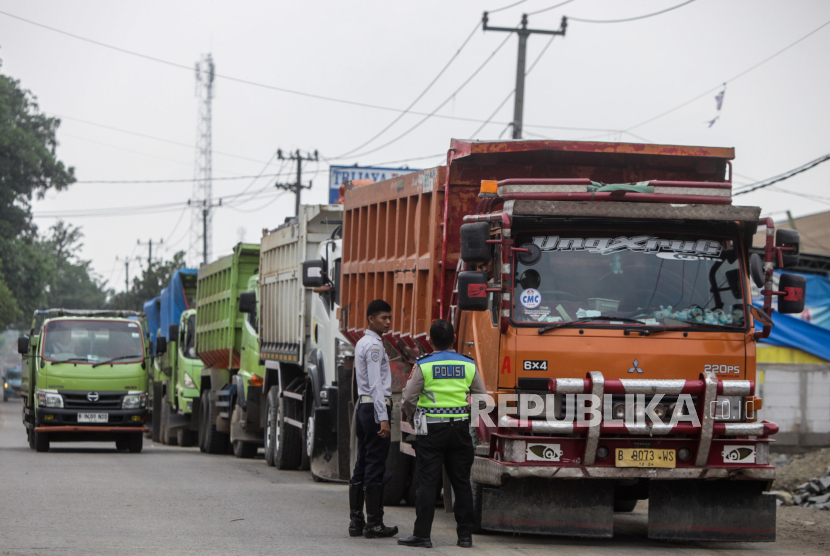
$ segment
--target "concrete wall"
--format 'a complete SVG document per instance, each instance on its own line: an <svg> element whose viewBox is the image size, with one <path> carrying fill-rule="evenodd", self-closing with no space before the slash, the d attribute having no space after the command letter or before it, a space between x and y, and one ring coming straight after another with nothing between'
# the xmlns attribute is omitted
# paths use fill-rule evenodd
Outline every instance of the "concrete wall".
<svg viewBox="0 0 830 556"><path fill-rule="evenodd" d="M830 446L830 364L800 364L758 363L758 395L763 398L763 409L758 413L761 419L771 421L779 425L781 431L773 437L778 445L803 447L814 446Z"/></svg>

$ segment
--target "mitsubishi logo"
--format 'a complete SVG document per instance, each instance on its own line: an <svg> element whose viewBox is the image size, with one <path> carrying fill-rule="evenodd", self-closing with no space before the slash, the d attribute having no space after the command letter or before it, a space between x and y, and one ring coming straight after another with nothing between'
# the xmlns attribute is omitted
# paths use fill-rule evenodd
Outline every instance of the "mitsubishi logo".
<svg viewBox="0 0 830 556"><path fill-rule="evenodd" d="M91 402L97 402L99 398L99 394L96 392L89 392L87 395L87 399Z"/></svg>
<svg viewBox="0 0 830 556"><path fill-rule="evenodd" d="M642 373L644 372L642 368L640 367L637 359L634 359L632 367L628 368L628 373L634 373L635 371L638 373Z"/></svg>

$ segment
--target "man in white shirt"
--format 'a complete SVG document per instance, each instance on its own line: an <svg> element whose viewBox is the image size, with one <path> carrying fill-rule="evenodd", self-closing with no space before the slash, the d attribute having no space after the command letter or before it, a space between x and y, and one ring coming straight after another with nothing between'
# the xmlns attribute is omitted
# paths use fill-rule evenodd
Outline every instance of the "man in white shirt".
<svg viewBox="0 0 830 556"><path fill-rule="evenodd" d="M358 447L357 459L350 483L350 536L362 535L367 538L389 537L398 533L398 527L386 527L383 523L383 480L386 469L386 461L390 449L391 377L389 362L382 337L391 327L391 305L379 299L370 302L367 308L367 330L355 347L355 372L358 394L357 405L355 411L355 425ZM366 521L363 515L364 499L366 508Z"/></svg>

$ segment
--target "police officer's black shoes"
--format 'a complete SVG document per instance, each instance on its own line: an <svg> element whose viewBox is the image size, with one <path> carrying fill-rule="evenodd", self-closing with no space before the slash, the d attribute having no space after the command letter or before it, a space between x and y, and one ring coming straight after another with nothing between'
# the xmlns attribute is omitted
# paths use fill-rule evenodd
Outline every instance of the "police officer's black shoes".
<svg viewBox="0 0 830 556"><path fill-rule="evenodd" d="M457 546L461 547L468 548L472 547L472 537L459 537L457 542Z"/></svg>
<svg viewBox="0 0 830 556"><path fill-rule="evenodd" d="M349 534L353 537L362 536L365 523L363 510L364 502L364 496L363 483L353 485L349 484L349 489L350 515Z"/></svg>
<svg viewBox="0 0 830 556"><path fill-rule="evenodd" d="M365 485L365 502L366 506L367 522L363 532L364 537L369 538L379 538L395 536L398 532L397 526L388 527L383 524L383 506L382 502L383 488L383 484Z"/></svg>
<svg viewBox="0 0 830 556"><path fill-rule="evenodd" d="M431 538L427 537L418 537L414 535L403 539L397 539L397 544L411 547L432 548Z"/></svg>

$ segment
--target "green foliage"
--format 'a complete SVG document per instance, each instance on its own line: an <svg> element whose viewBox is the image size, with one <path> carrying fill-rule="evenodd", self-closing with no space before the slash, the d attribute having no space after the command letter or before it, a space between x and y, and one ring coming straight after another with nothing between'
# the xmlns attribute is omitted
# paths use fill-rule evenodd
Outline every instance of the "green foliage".
<svg viewBox="0 0 830 556"><path fill-rule="evenodd" d="M143 269L141 277L134 277L132 286L128 292L121 293L114 295L110 301L110 308L115 309L142 311L145 302L159 295L162 289L168 285L172 276L175 271L185 267L185 251L178 251L171 261L153 261L148 267Z"/></svg>
<svg viewBox="0 0 830 556"><path fill-rule="evenodd" d="M36 229L31 220L31 202L34 197L42 198L48 189L62 190L75 181L74 168L66 167L56 156L57 141L55 136L60 120L41 115L34 96L28 91L21 89L18 81L0 74L0 329L14 323L25 322L34 310L46 302L46 288L49 278L49 262L36 233Z"/></svg>
<svg viewBox="0 0 830 556"><path fill-rule="evenodd" d="M58 221L50 230L51 236L40 244L50 261L48 292L46 298L46 306L56 308L79 309L103 309L106 302L106 293L103 282L91 277L90 262L80 260L78 254L83 245L80 241L83 236L79 228L65 225L62 221Z"/></svg>

